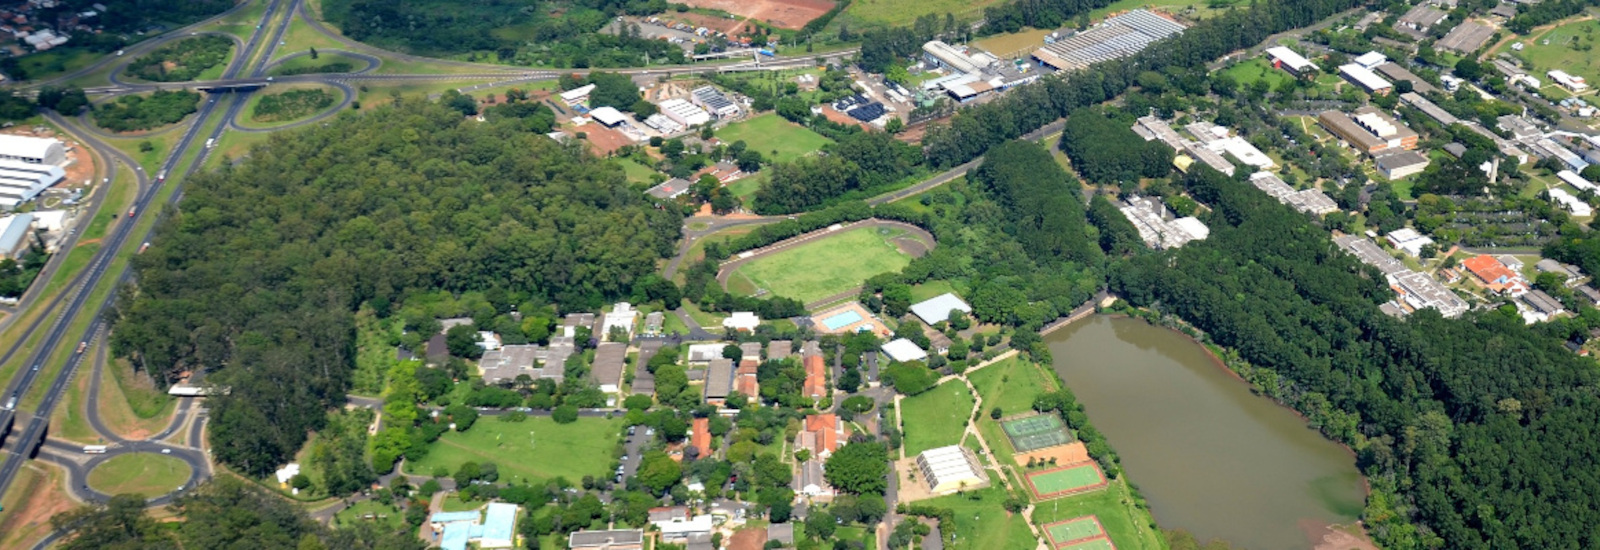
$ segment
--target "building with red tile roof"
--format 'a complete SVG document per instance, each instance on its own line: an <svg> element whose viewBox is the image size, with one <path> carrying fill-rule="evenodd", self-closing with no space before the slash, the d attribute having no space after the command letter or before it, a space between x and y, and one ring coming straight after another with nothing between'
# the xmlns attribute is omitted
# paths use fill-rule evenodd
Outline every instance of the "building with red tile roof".
<svg viewBox="0 0 1600 550"><path fill-rule="evenodd" d="M1462 261L1461 265L1475 276L1484 287L1497 294L1508 294L1512 296L1519 296L1528 292L1527 282L1523 276L1510 268L1494 257L1489 255L1479 255Z"/></svg>
<svg viewBox="0 0 1600 550"><path fill-rule="evenodd" d="M709 418L694 418L691 423L691 429L690 446L697 449L697 457L702 458L710 456L711 450L710 446L711 442L711 435L709 432Z"/></svg>
<svg viewBox="0 0 1600 550"><path fill-rule="evenodd" d="M760 361L753 359L743 359L735 372L735 390L753 400L760 399L760 388L757 376Z"/></svg>
<svg viewBox="0 0 1600 550"><path fill-rule="evenodd" d="M803 385L803 394L807 397L821 400L826 394L826 367L824 359L821 355L808 355L803 358L803 363L806 375Z"/></svg>
<svg viewBox="0 0 1600 550"><path fill-rule="evenodd" d="M797 447L811 450L814 457L823 458L828 456L839 447L841 441L844 437L843 425L836 414L818 414L805 417L803 429L797 437Z"/></svg>

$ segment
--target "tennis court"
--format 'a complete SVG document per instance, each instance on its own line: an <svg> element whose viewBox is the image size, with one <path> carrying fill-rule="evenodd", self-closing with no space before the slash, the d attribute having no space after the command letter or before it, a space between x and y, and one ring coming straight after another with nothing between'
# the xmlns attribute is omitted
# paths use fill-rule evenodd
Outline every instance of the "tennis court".
<svg viewBox="0 0 1600 550"><path fill-rule="evenodd" d="M1055 415L1037 414L1001 422L1015 452L1024 453L1071 442L1072 438L1059 417Z"/></svg>
<svg viewBox="0 0 1600 550"><path fill-rule="evenodd" d="M1075 543L1097 537L1102 537L1105 533L1095 516L1083 516L1048 525L1044 528L1055 546Z"/></svg>
<svg viewBox="0 0 1600 550"><path fill-rule="evenodd" d="M1036 496L1042 499L1081 492L1105 486L1107 482L1095 464L1091 463L1083 463L1040 472L1027 474L1029 484Z"/></svg>
<svg viewBox="0 0 1600 550"><path fill-rule="evenodd" d="M1116 550L1114 545L1108 538L1102 537L1060 547L1061 550Z"/></svg>

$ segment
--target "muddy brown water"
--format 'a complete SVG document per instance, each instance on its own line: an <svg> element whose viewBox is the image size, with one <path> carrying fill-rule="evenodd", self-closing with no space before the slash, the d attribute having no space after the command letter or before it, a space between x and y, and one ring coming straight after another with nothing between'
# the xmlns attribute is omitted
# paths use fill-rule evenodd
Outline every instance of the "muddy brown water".
<svg viewBox="0 0 1600 550"><path fill-rule="evenodd" d="M1205 349L1181 333L1125 317L1093 316L1046 336L1057 371L1084 406L1090 419L1118 452L1128 476L1146 496L1160 527L1187 529L1201 539L1220 538L1250 550L1305 549L1312 546L1302 525L1353 523L1364 505L1364 485L1350 452L1311 429L1292 411L1251 392L1247 384L1220 366Z"/></svg>

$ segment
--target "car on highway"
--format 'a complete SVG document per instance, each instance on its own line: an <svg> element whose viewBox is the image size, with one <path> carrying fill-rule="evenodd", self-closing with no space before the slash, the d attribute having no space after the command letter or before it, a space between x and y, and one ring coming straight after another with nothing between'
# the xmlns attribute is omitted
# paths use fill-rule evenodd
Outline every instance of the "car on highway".
<svg viewBox="0 0 1600 550"><path fill-rule="evenodd" d="M142 244L138 250L137 253L143 253L150 245L151 244L147 241Z"/></svg>
<svg viewBox="0 0 1600 550"><path fill-rule="evenodd" d="M161 454L171 454L171 449L162 449L161 452Z"/></svg>
<svg viewBox="0 0 1600 550"><path fill-rule="evenodd" d="M86 348L86 341L81 341L77 348L75 353L79 353L80 354L84 352Z"/></svg>

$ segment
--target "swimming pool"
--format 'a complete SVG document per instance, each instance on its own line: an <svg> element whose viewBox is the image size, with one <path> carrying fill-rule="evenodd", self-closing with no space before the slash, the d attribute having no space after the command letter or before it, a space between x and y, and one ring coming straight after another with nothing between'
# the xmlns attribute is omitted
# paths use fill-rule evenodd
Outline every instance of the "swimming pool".
<svg viewBox="0 0 1600 550"><path fill-rule="evenodd" d="M822 320L821 323L830 331L837 331L844 327L860 322L863 318L857 311L851 310L847 310Z"/></svg>

